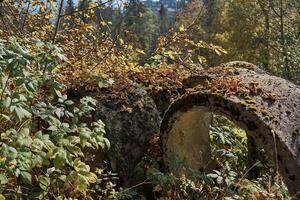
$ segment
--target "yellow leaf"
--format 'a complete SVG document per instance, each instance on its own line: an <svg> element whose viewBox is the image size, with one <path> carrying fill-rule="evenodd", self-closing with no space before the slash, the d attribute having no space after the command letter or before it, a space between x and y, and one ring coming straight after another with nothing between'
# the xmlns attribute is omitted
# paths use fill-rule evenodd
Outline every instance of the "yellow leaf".
<svg viewBox="0 0 300 200"><path fill-rule="evenodd" d="M41 6L43 7L40 7L40 11L43 12L47 11L46 10L45 7Z"/></svg>
<svg viewBox="0 0 300 200"><path fill-rule="evenodd" d="M137 52L141 54L145 55L145 52L144 51L140 49L136 49L136 53Z"/></svg>
<svg viewBox="0 0 300 200"><path fill-rule="evenodd" d="M15 159L13 160L9 163L11 166L15 166L17 163L17 161Z"/></svg>
<svg viewBox="0 0 300 200"><path fill-rule="evenodd" d="M45 19L50 19L50 14L46 14L48 15L45 15Z"/></svg>
<svg viewBox="0 0 300 200"><path fill-rule="evenodd" d="M133 46L132 45L128 45L128 47L127 48L131 50L133 49Z"/></svg>
<svg viewBox="0 0 300 200"><path fill-rule="evenodd" d="M101 21L100 24L103 26L107 26L107 23L105 21Z"/></svg>
<svg viewBox="0 0 300 200"><path fill-rule="evenodd" d="M97 179L97 176L93 173L89 173L89 174L86 178L86 180L90 183L96 183Z"/></svg>
<svg viewBox="0 0 300 200"><path fill-rule="evenodd" d="M186 30L183 24L182 24L179 29L180 33L181 32L187 31Z"/></svg>
<svg viewBox="0 0 300 200"><path fill-rule="evenodd" d="M121 38L119 38L119 41L122 46L124 44L124 40Z"/></svg>

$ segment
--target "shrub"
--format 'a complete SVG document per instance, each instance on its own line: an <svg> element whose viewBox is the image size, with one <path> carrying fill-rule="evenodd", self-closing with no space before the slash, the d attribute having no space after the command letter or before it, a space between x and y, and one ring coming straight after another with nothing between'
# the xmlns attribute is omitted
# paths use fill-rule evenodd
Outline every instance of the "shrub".
<svg viewBox="0 0 300 200"><path fill-rule="evenodd" d="M16 38L10 38L0 41L0 106L1 130L0 149L0 195L0 199L34 199L47 199L53 197L60 199L66 197L77 198L84 197L88 198L93 191L90 189L91 184L98 184L102 170L93 173L84 161L83 148L106 149L110 147L109 141L104 136L104 124L100 121L96 121L89 124L83 123L81 119L90 115L96 105L96 100L90 97L81 98L79 105L75 105L73 101L68 99L67 95L61 93L64 86L57 81L58 74L53 73L56 67L66 60L60 49L49 43L44 43L40 41L21 41Z"/></svg>

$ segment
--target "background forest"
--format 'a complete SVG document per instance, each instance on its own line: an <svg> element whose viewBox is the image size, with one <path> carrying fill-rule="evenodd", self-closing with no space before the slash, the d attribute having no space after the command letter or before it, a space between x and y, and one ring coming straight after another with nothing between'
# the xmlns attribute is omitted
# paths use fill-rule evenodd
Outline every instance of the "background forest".
<svg viewBox="0 0 300 200"><path fill-rule="evenodd" d="M139 186L150 185L153 199L291 199L281 178L272 164L264 165L258 160L254 167L260 168L262 172L257 180L248 180L245 173L246 153L246 133L224 118L216 116L211 131L212 148L214 155L219 162L219 169L207 174L192 172L190 177L171 173L162 173L159 169L159 159L149 158L144 166L147 178L136 185L124 186L118 181L119 177L108 167L93 168L85 160L87 153L86 149L98 149L103 152L115 147L114 143L105 137L105 124L100 120L94 121L91 115L97 106L97 99L88 96L76 101L68 97L67 91L72 88L94 91L101 89L107 89L114 94L104 98L122 102L126 96L126 87L133 81L139 83L149 94L161 91L174 94L184 77L200 69L216 66L229 61L240 60L253 63L269 73L282 77L296 84L300 84L300 2L296 0L206 0L176 1L168 0L154 1L76 0L0 0L0 142L0 200L5 199L145 199L144 191L136 190ZM129 113L133 110L124 104L123 110ZM157 138L148 141L156 147Z"/></svg>
<svg viewBox="0 0 300 200"><path fill-rule="evenodd" d="M113 5L102 10L97 10L95 14L98 20L104 19L111 22L110 27L113 36L119 35L126 40L128 40L147 53L140 62L145 63L147 59L155 50L158 37L164 35L168 35L168 30L179 30L180 27L189 28L188 34L188 38L194 41L201 41L222 47L225 51L216 52L216 55L203 50L196 53L206 58L195 59L193 63L199 67L207 67L234 60L244 60L255 64L272 73L279 75L296 82L299 75L298 60L299 30L299 2L295 1L271 1L267 0L255 1L231 1L205 0L203 1L164 1L156 2L148 1L142 2L134 1L126 2L126 6L124 10L122 5L119 9ZM70 10L74 9L74 3L68 1L66 10ZM88 1L81 1L78 7L88 5ZM126 30L123 33L119 30Z"/></svg>

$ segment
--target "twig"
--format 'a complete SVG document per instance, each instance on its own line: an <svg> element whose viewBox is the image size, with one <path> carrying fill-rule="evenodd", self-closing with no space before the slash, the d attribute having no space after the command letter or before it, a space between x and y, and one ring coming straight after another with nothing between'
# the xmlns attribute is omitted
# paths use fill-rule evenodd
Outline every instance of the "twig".
<svg viewBox="0 0 300 200"><path fill-rule="evenodd" d="M272 131L274 145L275 155L275 160L276 164L275 162L276 172L276 182L278 183L279 182L278 171L278 157L277 156L278 154L276 142L275 133L272 129L271 133Z"/></svg>
<svg viewBox="0 0 300 200"><path fill-rule="evenodd" d="M3 12L4 14L3 9L3 5L1 2L0 7L0 16L2 23L6 30L4 30L9 32L8 25L7 27L5 20L4 19Z"/></svg>
<svg viewBox="0 0 300 200"><path fill-rule="evenodd" d="M10 73L7 77L7 81L6 79L5 84L1 94L0 100L3 100L4 95L6 88L7 90L9 80L10 78Z"/></svg>
<svg viewBox="0 0 300 200"><path fill-rule="evenodd" d="M184 67L188 69L192 69L190 67L180 61L177 60L163 54L159 54L159 55L168 59L178 64L183 66Z"/></svg>
<svg viewBox="0 0 300 200"><path fill-rule="evenodd" d="M278 13L274 7L273 3L274 2L270 1L271 5L270 7L276 15L280 18L282 17L282 15Z"/></svg>
<svg viewBox="0 0 300 200"><path fill-rule="evenodd" d="M193 27L200 18L204 9L204 4L202 4L201 8L196 17L187 27L186 30L187 31ZM169 40L162 46L165 47L166 47L170 45L171 43L172 42L177 40L178 39L177 35L173 35L170 40ZM148 58L148 59L145 60L145 63L147 63L147 60L148 60L154 56L154 55L158 53L158 49L156 49ZM179 62L181 61L175 61L174 59L168 58L171 60L179 64L181 63ZM190 69L190 68L183 64L181 64L183 66L189 69ZM166 57L168 56L161 55L161 56Z"/></svg>
<svg viewBox="0 0 300 200"><path fill-rule="evenodd" d="M28 16L29 10L31 3L31 1L29 0L28 3L25 14L24 19L22 25L20 29L21 34L22 33L26 23Z"/></svg>
<svg viewBox="0 0 300 200"><path fill-rule="evenodd" d="M138 187L143 185L152 184L152 183L153 182L149 181L146 180L142 182L131 187L127 188L120 192L121 193L123 193Z"/></svg>
<svg viewBox="0 0 300 200"><path fill-rule="evenodd" d="M291 200L295 200L294 199L296 200L299 199L298 196L300 193L300 192L299 190L296 194L291 197Z"/></svg>
<svg viewBox="0 0 300 200"><path fill-rule="evenodd" d="M240 185L241 182L250 171L251 170L258 164L255 163L248 169L247 170L239 180L238 183L237 183L235 188L239 187L237 186Z"/></svg>
<svg viewBox="0 0 300 200"><path fill-rule="evenodd" d="M59 11L58 16L55 27L55 31L53 36L52 43L55 44L55 41L57 33L59 28L60 20L62 16L61 14L62 12L64 1L65 0L61 0Z"/></svg>
<svg viewBox="0 0 300 200"><path fill-rule="evenodd" d="M8 19L11 15L13 17L16 22L18 22L19 21L17 17L16 18L16 13L13 11L11 6L7 6L8 10L9 8L10 14L8 17L7 15ZM20 32L21 33L18 26L13 21L13 19L10 19L11 23L11 25L15 30L16 32Z"/></svg>
<svg viewBox="0 0 300 200"><path fill-rule="evenodd" d="M71 12L73 13L67 13L59 16L62 17L75 14L75 13L82 12L95 9L100 7L110 2L112 2L112 0L108 0L108 1L102 3L96 6L90 8L78 10Z"/></svg>

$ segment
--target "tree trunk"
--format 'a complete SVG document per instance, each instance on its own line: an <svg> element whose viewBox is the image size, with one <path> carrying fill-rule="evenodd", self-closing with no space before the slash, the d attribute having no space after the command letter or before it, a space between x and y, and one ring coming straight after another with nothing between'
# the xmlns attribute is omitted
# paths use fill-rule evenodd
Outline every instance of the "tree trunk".
<svg viewBox="0 0 300 200"><path fill-rule="evenodd" d="M280 19L280 32L281 42L283 54L284 69L285 73L284 76L286 79L290 79L291 78L290 69L289 63L288 50L286 42L285 32L284 27L284 15L283 0L280 0L280 11L279 15Z"/></svg>
<svg viewBox="0 0 300 200"><path fill-rule="evenodd" d="M265 47L264 46L263 53L263 63L262 63L265 70L268 71L270 70L269 63L270 65L270 4L269 0L267 0L267 2L264 0L259 0L258 2L261 8L263 16L264 16L264 24L265 28L264 39L263 43Z"/></svg>

